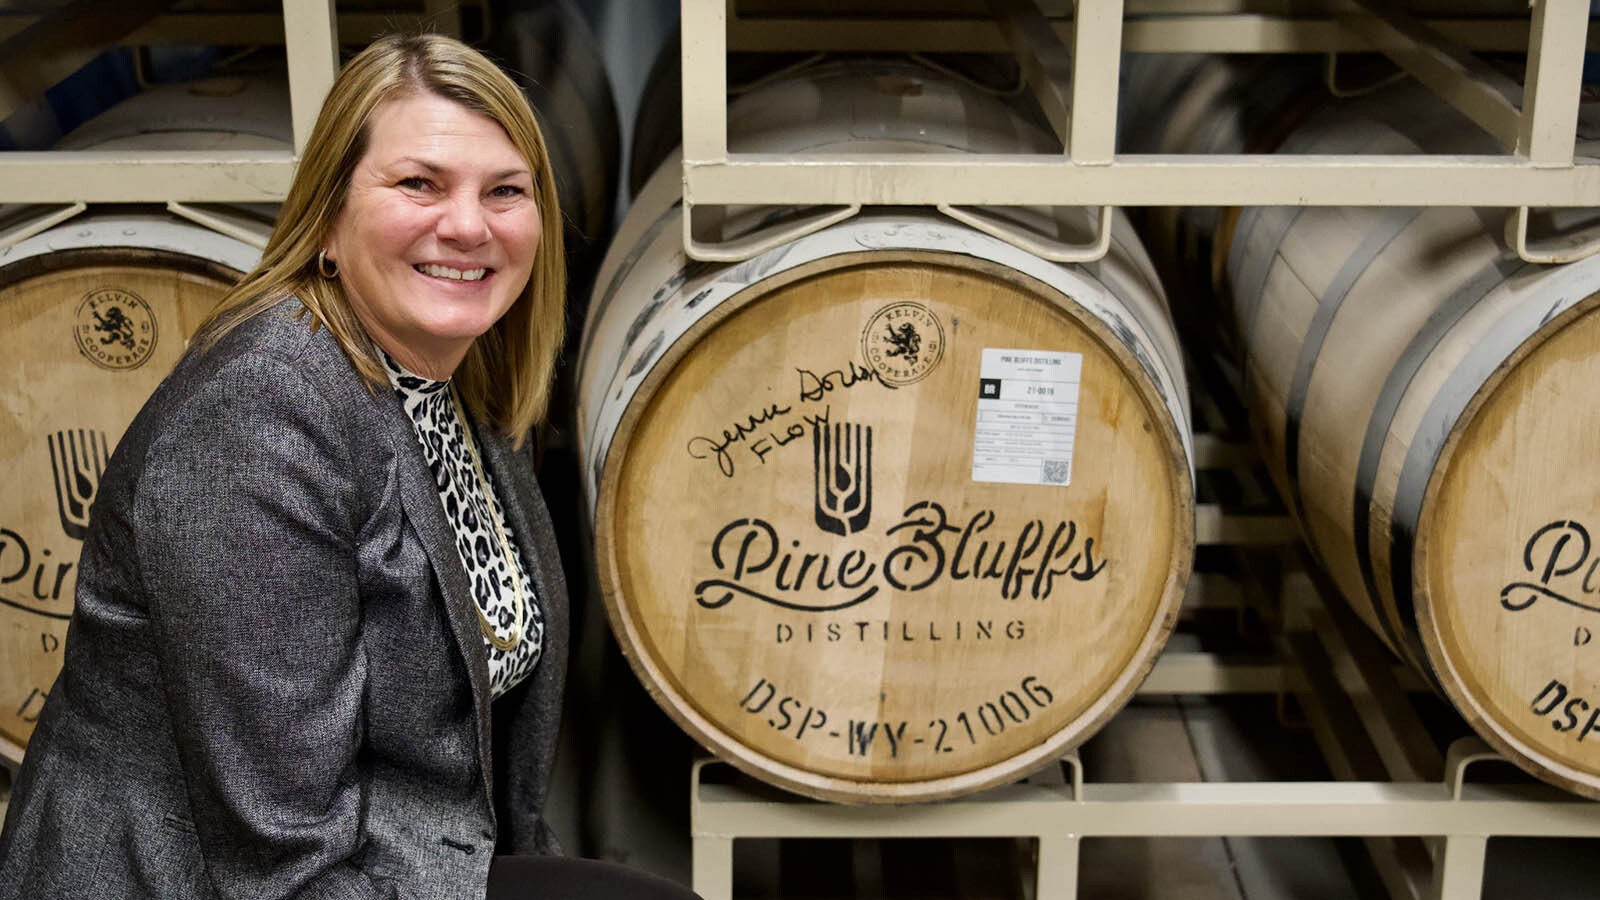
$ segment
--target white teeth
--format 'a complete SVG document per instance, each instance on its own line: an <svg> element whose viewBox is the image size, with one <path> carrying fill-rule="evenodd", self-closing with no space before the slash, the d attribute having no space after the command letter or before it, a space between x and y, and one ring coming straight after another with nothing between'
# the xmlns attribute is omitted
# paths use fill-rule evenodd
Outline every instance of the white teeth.
<svg viewBox="0 0 1600 900"><path fill-rule="evenodd" d="M428 264L421 264L413 267L418 271L429 276L466 281L476 281L482 279L487 272L487 268L476 268L463 271L443 266Z"/></svg>

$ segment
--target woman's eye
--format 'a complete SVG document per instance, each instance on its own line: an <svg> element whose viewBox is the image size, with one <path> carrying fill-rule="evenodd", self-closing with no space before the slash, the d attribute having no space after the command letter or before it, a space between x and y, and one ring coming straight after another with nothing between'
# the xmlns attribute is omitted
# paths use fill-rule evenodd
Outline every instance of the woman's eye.
<svg viewBox="0 0 1600 900"><path fill-rule="evenodd" d="M407 190L420 191L428 188L428 183L426 179L419 177L409 177L399 181L398 186Z"/></svg>
<svg viewBox="0 0 1600 900"><path fill-rule="evenodd" d="M526 192L523 188L517 185L501 185L494 188L491 192L492 196L500 198L510 198L523 196Z"/></svg>

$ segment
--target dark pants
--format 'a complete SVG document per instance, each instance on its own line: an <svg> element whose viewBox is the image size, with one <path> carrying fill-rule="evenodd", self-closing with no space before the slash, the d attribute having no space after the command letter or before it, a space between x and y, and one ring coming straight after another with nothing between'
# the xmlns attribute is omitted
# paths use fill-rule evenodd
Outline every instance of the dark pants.
<svg viewBox="0 0 1600 900"><path fill-rule="evenodd" d="M669 880L611 862L565 857L497 856L492 863L488 878L487 900L647 900L701 900L694 892Z"/></svg>

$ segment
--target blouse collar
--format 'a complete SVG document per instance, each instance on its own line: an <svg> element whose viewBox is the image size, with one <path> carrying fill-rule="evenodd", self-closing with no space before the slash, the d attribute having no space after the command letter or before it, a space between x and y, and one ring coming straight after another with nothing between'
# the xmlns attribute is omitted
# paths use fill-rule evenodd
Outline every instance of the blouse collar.
<svg viewBox="0 0 1600 900"><path fill-rule="evenodd" d="M449 386L449 380L437 380L413 373L380 348L379 353L384 363L385 370L393 387L404 396L417 397L424 397L435 394Z"/></svg>

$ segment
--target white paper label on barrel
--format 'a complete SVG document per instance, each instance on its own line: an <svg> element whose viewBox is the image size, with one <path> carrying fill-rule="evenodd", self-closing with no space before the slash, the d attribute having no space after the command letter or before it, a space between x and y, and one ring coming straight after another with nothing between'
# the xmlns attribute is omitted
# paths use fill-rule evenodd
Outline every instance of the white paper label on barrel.
<svg viewBox="0 0 1600 900"><path fill-rule="evenodd" d="M1051 485L1070 484L1083 356L1079 353L985 348L982 353L972 472L972 481Z"/></svg>

